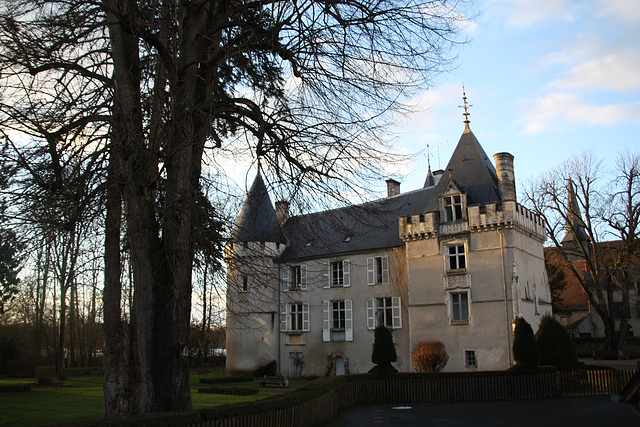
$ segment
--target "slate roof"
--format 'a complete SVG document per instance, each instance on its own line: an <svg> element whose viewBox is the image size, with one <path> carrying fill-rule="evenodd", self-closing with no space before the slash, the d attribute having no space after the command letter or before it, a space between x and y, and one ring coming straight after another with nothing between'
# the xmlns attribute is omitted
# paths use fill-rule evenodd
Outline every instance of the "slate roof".
<svg viewBox="0 0 640 427"><path fill-rule="evenodd" d="M260 173L258 173L248 193L242 209L240 213L230 237L232 242L240 242L259 241L285 243L285 240L278 222L276 214L263 179Z"/></svg>
<svg viewBox="0 0 640 427"><path fill-rule="evenodd" d="M397 217L439 211L439 198L450 179L447 171L451 172L451 177L462 191L466 193L468 205L501 202L495 168L471 131L467 128L462 135L442 177L436 185L362 204L326 211L291 217L281 229L262 177L258 174L253 183L231 236L232 241L240 242L251 241L285 242L287 246L281 257L281 261L289 261L343 254L353 252L363 252L403 246L403 242L399 238L399 222ZM431 182L428 178L425 185Z"/></svg>
<svg viewBox="0 0 640 427"><path fill-rule="evenodd" d="M309 214L290 218L282 229L288 239L287 246L281 257L281 261L292 261L324 256L338 255L350 252L363 252L386 248L399 247L404 244L399 238L398 217L435 211L439 210L439 198L449 179L446 171L436 186L421 189L363 204L327 211ZM498 181L495 168L471 131L465 131L461 137L447 167L456 183L467 195L468 205L490 202L501 202L498 190Z"/></svg>

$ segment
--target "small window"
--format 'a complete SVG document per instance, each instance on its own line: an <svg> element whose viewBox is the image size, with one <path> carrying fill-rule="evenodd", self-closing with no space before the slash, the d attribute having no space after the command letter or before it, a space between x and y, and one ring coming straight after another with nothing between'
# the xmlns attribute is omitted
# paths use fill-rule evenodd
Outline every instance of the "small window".
<svg viewBox="0 0 640 427"><path fill-rule="evenodd" d="M344 237L343 243L349 243L352 239L352 235L348 235Z"/></svg>
<svg viewBox="0 0 640 427"><path fill-rule="evenodd" d="M248 277L246 276L242 276L242 280L241 291L244 292L248 292Z"/></svg>
<svg viewBox="0 0 640 427"><path fill-rule="evenodd" d="M465 368L476 368L477 366L477 360L475 350L466 350L464 351L465 355Z"/></svg>
<svg viewBox="0 0 640 427"><path fill-rule="evenodd" d="M463 220L463 214L462 195L454 195L452 196L447 196L443 198L446 221L449 222Z"/></svg>
<svg viewBox="0 0 640 427"><path fill-rule="evenodd" d="M464 269L466 268L465 247L464 245L451 245L447 246L448 266L450 270Z"/></svg>
<svg viewBox="0 0 640 427"><path fill-rule="evenodd" d="M452 323L469 323L469 309L468 292L450 292L451 314L451 319Z"/></svg>
<svg viewBox="0 0 640 427"><path fill-rule="evenodd" d="M306 289L306 266L304 265L289 266L289 290L293 291Z"/></svg>
<svg viewBox="0 0 640 427"><path fill-rule="evenodd" d="M305 247L309 247L312 246L313 240L314 239L312 239L308 240L305 244Z"/></svg>

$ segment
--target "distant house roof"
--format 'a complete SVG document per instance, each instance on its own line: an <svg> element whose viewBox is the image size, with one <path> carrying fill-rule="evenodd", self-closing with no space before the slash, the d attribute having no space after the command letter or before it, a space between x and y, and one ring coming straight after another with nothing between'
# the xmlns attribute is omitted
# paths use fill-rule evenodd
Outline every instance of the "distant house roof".
<svg viewBox="0 0 640 427"><path fill-rule="evenodd" d="M275 210L271 202L266 186L260 173L258 173L248 193L242 209L231 234L231 241L238 242L260 241L284 243L285 241L282 231L279 225Z"/></svg>
<svg viewBox="0 0 640 427"><path fill-rule="evenodd" d="M398 217L435 211L439 210L439 198L447 183L446 174L436 185L367 203L333 210L292 217L284 224L283 231L288 238L287 247L281 257L281 261L287 261L355 252L363 252L386 248L401 247L403 244L399 237ZM467 195L468 205L501 201L498 190L498 179L493 165L471 131L466 131L461 137L447 167L456 183Z"/></svg>

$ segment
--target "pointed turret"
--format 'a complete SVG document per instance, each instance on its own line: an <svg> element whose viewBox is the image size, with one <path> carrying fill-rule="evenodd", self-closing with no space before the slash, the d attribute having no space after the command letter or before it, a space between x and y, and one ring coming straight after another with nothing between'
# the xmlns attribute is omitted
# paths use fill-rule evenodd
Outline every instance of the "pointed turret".
<svg viewBox="0 0 640 427"><path fill-rule="evenodd" d="M584 247L589 241L588 235L584 226L584 223L581 217L580 209L572 180L569 177L567 185L568 196L567 205L567 221L565 227L565 235L562 239L561 242L563 246L574 245L580 245Z"/></svg>
<svg viewBox="0 0 640 427"><path fill-rule="evenodd" d="M267 242L286 243L280 227L277 216L261 174L259 171L250 189L234 228L231 234L231 240L235 242Z"/></svg>

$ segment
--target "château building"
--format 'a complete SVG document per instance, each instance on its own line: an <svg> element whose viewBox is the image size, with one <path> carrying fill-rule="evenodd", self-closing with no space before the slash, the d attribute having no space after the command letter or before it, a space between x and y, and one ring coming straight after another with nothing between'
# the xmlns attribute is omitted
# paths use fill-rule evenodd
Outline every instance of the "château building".
<svg viewBox="0 0 640 427"><path fill-rule="evenodd" d="M505 152L494 155L495 167L469 127L466 111L465 129L445 170L432 173L428 167L424 188L402 193L398 182L389 179L387 197L367 203L291 217L285 201L276 202L274 207L260 172L254 180L225 250L228 269L227 372L250 372L275 360L282 375L335 375L366 372L374 366L370 360L375 326L384 325L392 331L398 357L395 367L400 371L412 371L411 349L419 340L436 338L444 343L450 358L444 371L503 370L512 366L513 319L517 316L525 317L535 332L542 316L551 313L551 300L543 253L545 230L543 220L517 203L513 156Z"/></svg>

